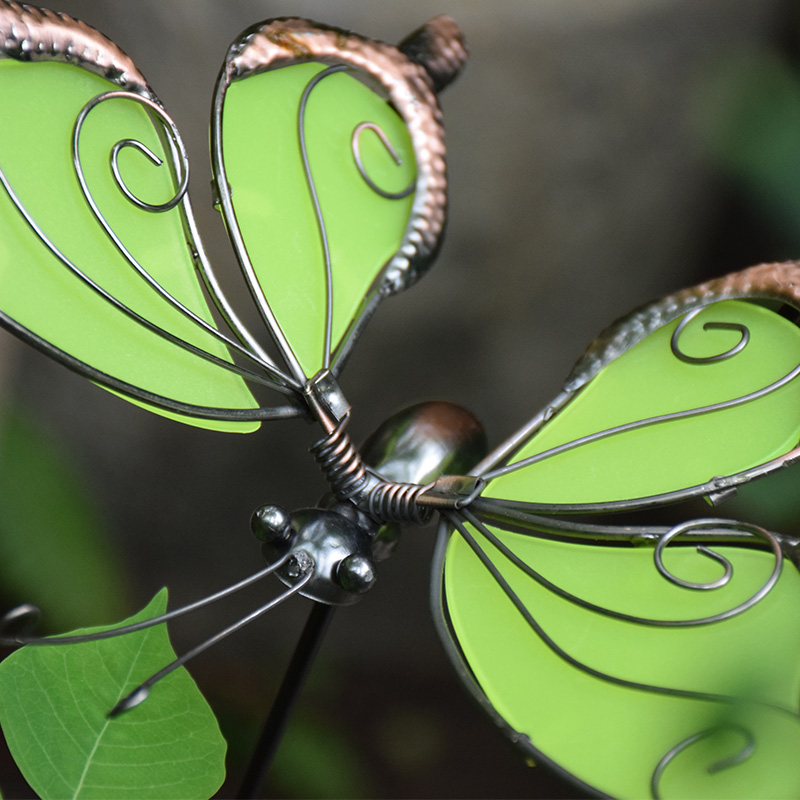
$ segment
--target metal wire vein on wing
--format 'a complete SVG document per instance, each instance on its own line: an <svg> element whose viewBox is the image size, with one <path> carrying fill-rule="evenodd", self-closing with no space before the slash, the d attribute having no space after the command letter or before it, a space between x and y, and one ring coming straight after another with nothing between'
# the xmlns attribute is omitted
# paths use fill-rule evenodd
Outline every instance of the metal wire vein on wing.
<svg viewBox="0 0 800 800"><path fill-rule="evenodd" d="M741 396L709 405L654 416L615 426L586 435L507 465L484 472L480 476L488 480L498 477L588 444L613 436L655 425L699 416L739 406L766 396L786 385L800 375L800 364L779 379L759 389Z"/></svg>
<svg viewBox="0 0 800 800"><path fill-rule="evenodd" d="M276 368L274 361L240 319L228 301L220 285L202 242L193 214L188 192L184 192L183 196L179 204L183 223L187 233L187 242L192 248L196 267L215 306L230 329L251 351L259 356L263 364ZM168 134L163 128L165 135L160 137L169 149L174 163L186 163L188 184L188 159L181 139ZM174 123L169 128L170 132L177 129Z"/></svg>
<svg viewBox="0 0 800 800"><path fill-rule="evenodd" d="M328 235L309 160L305 129L305 118L308 101L312 91L322 80L338 72L353 70L345 65L337 65L324 70L313 77L305 87L300 103L298 115L298 136L306 181L312 201L323 253L325 277L325 314L322 368L330 370L333 353L332 333L333 325L333 281L331 257ZM360 134L367 129L374 131L395 162L399 164L400 159L382 129L373 123L361 122L354 130L351 140L351 149L355 163L362 178L372 191L383 198L397 200L405 198L414 190L416 182L412 181L409 186L399 192L391 193L380 188L370 178L364 167L360 150Z"/></svg>
<svg viewBox="0 0 800 800"><path fill-rule="evenodd" d="M125 396L140 400L149 405L186 416L211 420L232 421L251 421L292 418L305 415L303 409L293 404L265 407L237 409L208 407L185 403L166 396L157 394L130 383L114 377L73 356L19 323L0 310L0 325L22 339L37 350L79 375Z"/></svg>
<svg viewBox="0 0 800 800"><path fill-rule="evenodd" d="M473 469L472 474L479 476L489 483L488 491L473 505L473 509L498 516L505 509L512 514L528 511L539 514L629 510L639 509L701 495L710 495L753 479L793 462L800 456L800 447L795 447L780 455L731 475L717 475L707 482L650 496L618 500L564 504L514 501L490 497L490 481L560 455L603 440L653 426L677 422L742 406L773 394L793 381L800 373L799 364L782 376L762 387L733 398L697 407L652 416L605 428L560 444L516 461L510 460L541 428L567 406L580 392L563 391L541 412ZM734 330L740 334L739 342L724 352L706 357L692 357L683 352L680 345L681 334L703 308L695 308L684 316L671 335L670 348L675 359L692 364L716 364L733 358L745 349L751 338L750 329L740 323L706 322L703 330L719 329Z"/></svg>
<svg viewBox="0 0 800 800"><path fill-rule="evenodd" d="M324 369L329 369L332 348L333 304L333 279L329 239L309 161L306 139L305 115L309 97L314 88L327 76L346 70L345 65L337 65L324 70L313 77L306 86L301 97L298 113L298 137L306 182L314 209L314 213L319 233L323 256L323 264L325 276L325 311L322 362Z"/></svg>
<svg viewBox="0 0 800 800"><path fill-rule="evenodd" d="M746 602L721 614L693 620L654 620L618 612L586 601L550 582L516 556L470 512L463 510L442 512L443 525L465 542L529 628L548 649L566 664L602 681L632 690L682 699L709 702L719 705L759 707L796 720L800 719L798 711L764 700L660 685L637 681L611 674L588 664L569 653L544 628L511 585L493 559L470 531L470 526L482 541L527 577L568 602L602 615L639 625L662 627L686 627L719 623L739 615L762 599L774 585L780 574L782 560L780 547L776 536L760 528L724 520L697 520L689 525L731 526L748 536L759 538L768 543L775 556L775 564L770 577L761 589ZM723 721L712 727L686 738L669 749L652 769L651 795L658 798L660 780L669 764L686 748L724 728L736 727L746 741L740 752L711 766L709 770L713 772L741 763L753 753L756 741L755 733L743 725ZM450 620L442 575L445 543L441 539L434 568L439 577L434 581L433 590L443 604L445 642L451 657L468 666L461 651ZM494 716L498 716L473 673L462 669L462 675L476 697ZM673 528L665 535L649 528L648 534L659 537L664 546L670 541L670 534L677 536L682 532ZM678 585L689 585L671 576L664 567L661 574ZM723 582L730 580L730 572L726 569ZM717 554L712 555L720 560L727 560ZM700 588L717 588L709 584Z"/></svg>
<svg viewBox="0 0 800 800"><path fill-rule="evenodd" d="M233 204L231 187L228 181L224 156L223 133L223 109L228 83L223 72L218 80L215 92L211 128L211 155L217 195L226 228L252 298L260 315L275 343L295 382L300 385L305 384L308 378L281 327L262 289L245 243Z"/></svg>
<svg viewBox="0 0 800 800"><path fill-rule="evenodd" d="M0 181L16 209L37 237L47 249L67 270L78 278L89 288L128 317L165 339L171 341L184 349L225 369L234 372L255 382L265 384L289 394L286 387L279 385L259 374L243 368L209 353L162 328L128 307L96 283L72 261L65 256L35 221L12 188L4 171L0 167ZM185 313L193 319L197 316L186 308ZM205 321L200 320L204 329L211 328ZM228 339L220 334L220 338L228 344ZM150 278L149 283L159 286Z"/></svg>
<svg viewBox="0 0 800 800"><path fill-rule="evenodd" d="M248 344L255 341L231 310L218 286L212 297L227 309L226 317L234 321L234 331L239 331L247 343L247 347L232 339L185 306L161 286L133 256L107 221L98 207L86 180L80 154L80 138L88 115L102 103L115 99L126 99L143 105L150 114L156 116L163 127L164 138L170 149L172 173L179 186L172 198L158 205L144 203L129 190L121 177L118 166L118 154L123 147L134 147L158 167L162 162L143 144L135 140L123 139L116 143L111 152L112 171L118 187L131 203L144 210L159 213L174 209L186 199L189 182L189 166L186 151L175 123L157 103L136 93L122 92L108 92L92 99L82 109L75 123L72 145L73 164L83 194L93 214L116 249L141 278L172 306L206 332L236 352L257 364L269 375L270 380L248 372L248 379L283 390L293 385L292 380L281 371L260 347L254 348ZM196 348L198 354L217 362L212 355ZM185 205L182 210L185 217L191 217L190 209ZM213 276L210 264L206 264L206 271ZM232 366L227 362L221 360L221 365ZM187 342L180 345L190 347Z"/></svg>
<svg viewBox="0 0 800 800"><path fill-rule="evenodd" d="M262 289L238 224L225 169L221 119L226 85L221 82L217 89L213 123L212 154L218 178L220 201L231 238L255 302L278 347L297 380L304 382L310 376L306 375L267 298ZM312 77L305 86L298 106L297 121L297 134L304 175L314 213L322 255L325 292L321 368L338 373L342 363L340 357L333 363L337 347L333 340L334 294L334 280L329 236L310 162L306 136L306 112L311 93L325 78L340 72L354 72L353 66L339 64L326 68ZM410 195L416 187L415 180L399 192L386 192L370 178L364 166L360 150L360 137L364 130L372 130L397 164L402 162L380 125L365 121L355 127L351 140L351 151L357 170L368 187L378 195L388 200L400 200ZM370 316L371 310L364 313L366 319ZM355 328L363 327L364 319Z"/></svg>
<svg viewBox="0 0 800 800"><path fill-rule="evenodd" d="M19 215L47 250L69 271L100 297L136 323L186 351L256 384L263 385L295 398L299 387L293 379L280 371L234 313L221 290L199 239L188 199L188 159L175 124L157 103L136 93L114 91L96 96L85 105L77 117L73 132L73 164L80 187L87 204L107 237L135 272L165 301L202 330L252 362L264 372L253 371L207 351L174 334L138 313L104 289L63 253L36 221L15 192L5 172L0 167L0 182ZM79 148L80 138L87 115L100 104L111 99L129 100L144 106L152 118L156 116L160 123L157 127L169 156L169 165L177 188L172 198L159 205L150 205L138 199L126 186L119 173L118 154L124 147L133 147L157 166L164 164L145 144L133 139L121 139L113 147L110 155L111 169L119 189L131 203L144 210L157 214L178 208L191 252L209 294L240 342L230 338L172 296L132 255L104 217L93 197L84 175ZM64 352L3 312L0 317L5 327L20 335L40 350L62 362L69 368L104 385L157 406L192 416L222 419L263 419L296 416L302 412L295 406L287 406L246 410L209 408L188 404L158 395L113 377Z"/></svg>
<svg viewBox="0 0 800 800"><path fill-rule="evenodd" d="M696 590L713 590L728 585L732 579L733 567L729 559L701 544L697 545L697 552L723 565L724 574L716 580L703 583L686 581L673 574L665 564L663 554L667 545L680 537L684 540L691 534L701 534L698 540L703 541L702 532L707 530L717 541L721 535L734 534L738 544L752 543L769 548L774 556L773 568L764 583L747 599L733 607L717 614L691 619L654 619L617 611L585 600L565 590L546 578L520 557L468 509L462 509L459 513L499 555L545 588L574 604L613 618L644 625L663 627L688 627L714 623L736 616L757 604L776 584L780 576L783 558L779 537L759 526L725 519L699 519L668 528L641 528L637 535L639 541L649 538L656 543L653 553L654 562L659 574L674 585ZM540 533L553 539L558 528L543 518ZM630 541L630 532L606 528L606 535L624 541ZM588 533L579 525L573 525L573 532ZM527 535L537 535L528 529ZM568 531L561 527L562 535Z"/></svg>

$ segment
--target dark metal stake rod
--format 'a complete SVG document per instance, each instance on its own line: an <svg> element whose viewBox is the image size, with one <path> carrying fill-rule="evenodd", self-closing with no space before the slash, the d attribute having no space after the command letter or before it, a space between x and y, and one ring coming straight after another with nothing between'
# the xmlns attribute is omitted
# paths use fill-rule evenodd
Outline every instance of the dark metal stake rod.
<svg viewBox="0 0 800 800"><path fill-rule="evenodd" d="M243 779L238 796L242 800L256 798L280 744L288 719L316 655L333 613L335 606L315 602L304 627L277 694L266 720Z"/></svg>

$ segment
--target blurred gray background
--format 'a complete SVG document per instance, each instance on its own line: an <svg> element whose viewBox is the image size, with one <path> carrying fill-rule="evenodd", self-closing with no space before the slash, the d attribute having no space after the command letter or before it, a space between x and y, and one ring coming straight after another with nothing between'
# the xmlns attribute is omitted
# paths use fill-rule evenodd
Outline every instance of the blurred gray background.
<svg viewBox="0 0 800 800"><path fill-rule="evenodd" d="M351 432L359 441L390 413L420 399L445 399L464 404L482 419L496 444L545 404L587 342L613 319L657 295L755 261L796 257L790 238L775 235L730 179L717 171L695 123L707 75L723 60L767 45L793 58L797 7L781 0L409 0L393 4L362 0L239 0L64 0L58 7L101 29L133 57L182 130L192 158L192 194L202 233L219 272L235 268L221 225L210 207L207 130L212 88L227 45L242 29L268 16L299 15L345 27L375 38L396 42L433 14L450 13L462 24L472 51L466 71L443 95L451 181L450 227L438 265L420 284L381 308L356 350L341 382L355 410ZM2 336L0 340L1 391L22 403L69 452L72 465L98 506L125 567L129 611L139 607L164 583L177 604L220 588L260 568L260 551L247 526L251 510L266 501L296 507L313 504L325 488L306 450L315 435L303 422L274 423L249 436L215 434L181 426L129 406ZM528 767L461 690L437 642L430 619L427 586L434 530L407 530L396 557L382 565L378 585L361 604L337 614L298 717L299 738L268 789L275 796L355 795L397 797L578 796L542 769ZM199 660L192 670L230 728L235 773L257 726L257 712L268 705L306 611L305 601L296 601ZM174 641L179 652L256 605L273 587L266 586L175 628ZM341 774L308 786L300 763L335 752Z"/></svg>

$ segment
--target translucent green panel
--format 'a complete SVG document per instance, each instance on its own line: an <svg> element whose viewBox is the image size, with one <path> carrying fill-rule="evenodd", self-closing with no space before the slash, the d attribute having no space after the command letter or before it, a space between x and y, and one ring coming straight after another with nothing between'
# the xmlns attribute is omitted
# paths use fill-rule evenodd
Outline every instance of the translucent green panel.
<svg viewBox="0 0 800 800"><path fill-rule="evenodd" d="M18 198L48 238L75 265L123 303L162 328L220 358L230 360L225 347L171 307L139 277L107 237L83 198L71 160L72 130L79 112L92 97L118 88L79 67L54 63L31 64L5 60L0 61L0 92L6 112L0 130L0 164ZM251 408L257 406L240 377L184 351L127 318L76 278L50 253L17 212L7 193L0 188L0 306L7 314L63 350L109 374L154 393L194 405L225 408ZM198 282L178 210L157 214L135 207L116 186L110 167L110 154L115 143L124 138L139 140L161 157L165 155L155 127L141 106L129 100L108 100L88 115L82 136L80 152L89 188L105 218L130 252L158 283L206 321L212 321ZM156 167L142 154L127 146L119 154L121 176L136 197L153 204L165 202L175 193L168 166ZM183 421L213 429L246 431L258 428L258 423L223 423L179 417Z"/></svg>
<svg viewBox="0 0 800 800"><path fill-rule="evenodd" d="M224 159L238 223L264 293L306 374L311 375L323 366L326 293L323 253L318 227L303 168L298 133L298 108L305 86L325 66L309 62L234 81L227 91L223 114ZM402 163L398 166L373 130L364 130L360 137L364 169L376 185L389 194L401 192L415 180L415 162L410 138L401 117L376 94L351 75L338 73L323 78L310 94L305 117L306 140L311 170L329 239L333 280L332 348L337 346L382 267L394 254L403 238L414 195L399 200L387 199L373 191L358 171L350 144L354 130L361 122L373 122L383 130Z"/></svg>
<svg viewBox="0 0 800 800"><path fill-rule="evenodd" d="M531 502L599 502L643 497L699 484L718 476L740 472L785 453L800 441L800 381L796 380L772 394L737 407L673 421L603 439L525 467L492 481L487 495ZM681 411L726 401L760 389L784 376L800 363L800 329L766 308L742 301L727 301L704 310L684 331L679 340L684 353L697 357L723 353L741 340L738 330L702 330L707 321L745 324L752 335L743 351L718 363L690 364L677 359L670 350L670 338L678 321L656 331L605 368L514 457L516 461L604 429L658 415Z"/></svg>
<svg viewBox="0 0 800 800"><path fill-rule="evenodd" d="M800 693L800 577L793 565L785 564L778 585L758 605L727 621L693 628L656 628L615 620L575 606L546 590L495 554L492 558L545 632L571 657L605 674L635 682L742 699L731 703L673 696L621 686L587 673L565 662L535 634L457 532L450 541L445 564L445 594L456 638L477 681L501 716L516 730L528 736L536 749L578 778L611 797L649 798L651 777L658 763L676 744L711 728L716 733L688 748L665 769L660 795L667 798L796 797L800 794L798 697ZM725 547L713 548L732 560L735 575L727 587L705 592L683 589L664 580L653 564L652 551L550 542L496 530L504 542L545 577L578 596L622 612L661 619L695 619L736 606L761 587L772 570L773 558L765 553ZM721 577L721 567L686 547L676 547L665 552L666 566L683 579L702 581ZM755 739L755 752L741 764L709 774L709 766L741 752L746 742L738 724Z"/></svg>

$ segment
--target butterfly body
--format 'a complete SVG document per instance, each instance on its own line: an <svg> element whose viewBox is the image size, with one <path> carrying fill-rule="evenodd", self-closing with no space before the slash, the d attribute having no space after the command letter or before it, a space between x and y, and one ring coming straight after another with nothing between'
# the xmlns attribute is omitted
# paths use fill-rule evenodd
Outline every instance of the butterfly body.
<svg viewBox="0 0 800 800"><path fill-rule="evenodd" d="M480 422L469 412L449 402L426 402L401 411L382 424L357 453L343 431L314 403L333 433L312 447L329 479L333 490L318 507L298 510L290 514L275 505L266 505L255 511L250 524L256 537L264 542L262 549L267 564L291 554L285 565L275 574L289 586L295 585L312 568L315 575L300 593L319 602L341 605L354 603L376 582L375 563L388 557L397 542L399 522L420 524L430 520L431 508L422 503L422 495L433 488L442 474L466 472L486 453L486 438ZM326 382L328 402L331 398L330 384ZM328 459L328 450L337 452ZM341 402L332 404L342 409Z"/></svg>

